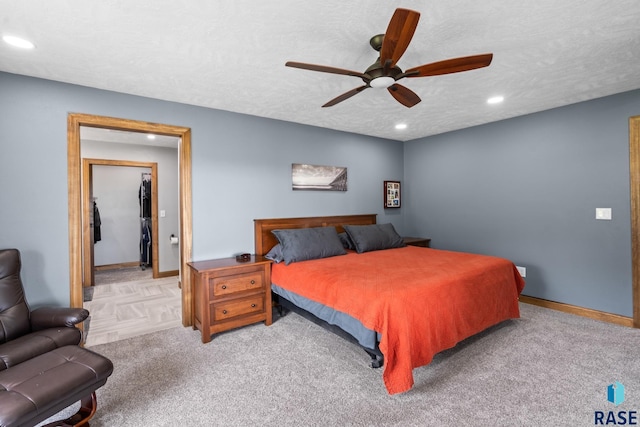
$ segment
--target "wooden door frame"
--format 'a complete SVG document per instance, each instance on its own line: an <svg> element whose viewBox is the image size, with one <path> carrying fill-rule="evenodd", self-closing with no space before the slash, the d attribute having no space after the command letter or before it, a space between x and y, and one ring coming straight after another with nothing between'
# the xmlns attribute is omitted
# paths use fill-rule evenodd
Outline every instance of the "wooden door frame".
<svg viewBox="0 0 640 427"><path fill-rule="evenodd" d="M157 168L157 163L153 162L144 162L124 160L114 160L85 158L81 160L83 164L82 171L83 211L83 284L84 288L92 285L91 280L92 275L91 272L95 267L92 262L91 250L93 246L90 220L92 205L90 200L91 196L89 189L91 177L91 168L95 165L105 166L136 167L151 169L151 235L152 253L151 251L152 267L152 277L155 279L160 277L159 271L158 228L158 207L157 203L158 195L157 181L158 183Z"/></svg>
<svg viewBox="0 0 640 427"><path fill-rule="evenodd" d="M187 263L192 259L192 198L191 175L191 128L117 118L77 113L70 113L67 120L68 130L68 203L69 227L70 306L75 307L83 307L82 266L82 189L80 127L84 126L126 131L150 133L161 135L174 136L180 138L178 153L179 157L179 208L180 218L179 231L180 277L182 300L182 322L184 326L192 326L192 297L191 280Z"/></svg>
<svg viewBox="0 0 640 427"><path fill-rule="evenodd" d="M629 118L630 175L631 228L632 262L632 281L633 315L633 323L635 328L640 328L640 115Z"/></svg>

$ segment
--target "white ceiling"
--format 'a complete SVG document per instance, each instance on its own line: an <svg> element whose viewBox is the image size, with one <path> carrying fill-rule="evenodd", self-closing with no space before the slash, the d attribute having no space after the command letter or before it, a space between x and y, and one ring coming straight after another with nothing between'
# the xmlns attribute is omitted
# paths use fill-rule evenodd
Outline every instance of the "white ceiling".
<svg viewBox="0 0 640 427"><path fill-rule="evenodd" d="M0 70L114 91L404 141L494 121L640 88L640 0L539 0L535 2L486 0L379 1L225 0L144 0L62 1L38 0L20 1L0 0L0 33L28 38L37 45L36 50L22 51L0 42ZM403 70L434 61L491 52L495 55L490 67L456 74L403 80L403 84L418 94L423 101L409 110L395 101L386 90L369 89L333 107L320 108L325 102L363 83L359 78L284 67L285 61L297 61L363 71L378 58L368 43L371 36L384 32L396 7L418 10L422 15L411 44L398 64ZM503 94L505 101L498 105L486 105L487 97ZM395 123L407 122L407 130L396 131Z"/></svg>

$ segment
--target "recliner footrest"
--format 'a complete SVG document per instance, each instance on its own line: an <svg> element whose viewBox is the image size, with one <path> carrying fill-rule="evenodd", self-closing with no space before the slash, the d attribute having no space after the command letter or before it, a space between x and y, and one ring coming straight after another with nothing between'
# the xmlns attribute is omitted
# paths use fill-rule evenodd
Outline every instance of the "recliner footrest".
<svg viewBox="0 0 640 427"><path fill-rule="evenodd" d="M80 400L85 404L93 392L106 383L113 370L113 365L110 360L89 350L76 346L63 346L0 372L0 426L34 425L52 416Z"/></svg>

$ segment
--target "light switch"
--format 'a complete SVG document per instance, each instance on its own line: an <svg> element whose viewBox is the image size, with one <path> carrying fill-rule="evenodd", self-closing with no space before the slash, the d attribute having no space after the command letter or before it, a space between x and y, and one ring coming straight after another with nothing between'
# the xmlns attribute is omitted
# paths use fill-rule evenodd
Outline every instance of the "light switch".
<svg viewBox="0 0 640 427"><path fill-rule="evenodd" d="M164 218L166 215L166 211L164 210L160 210L160 217Z"/></svg>
<svg viewBox="0 0 640 427"><path fill-rule="evenodd" d="M596 219L603 220L611 220L612 218L612 209L610 208L596 208Z"/></svg>

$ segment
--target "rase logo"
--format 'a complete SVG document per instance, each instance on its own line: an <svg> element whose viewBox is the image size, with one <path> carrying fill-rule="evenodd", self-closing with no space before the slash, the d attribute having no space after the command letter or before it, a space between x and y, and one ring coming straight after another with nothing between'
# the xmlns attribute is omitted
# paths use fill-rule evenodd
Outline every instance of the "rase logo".
<svg viewBox="0 0 640 427"><path fill-rule="evenodd" d="M638 420L637 411L594 411L594 425L638 425ZM613 384L610 384L607 388L607 400L617 407L625 401L625 389L622 383L617 381Z"/></svg>
<svg viewBox="0 0 640 427"><path fill-rule="evenodd" d="M624 386L620 382L616 381L615 384L610 384L607 389L607 400L612 403L616 406L620 405L624 400L624 395L625 391Z"/></svg>

